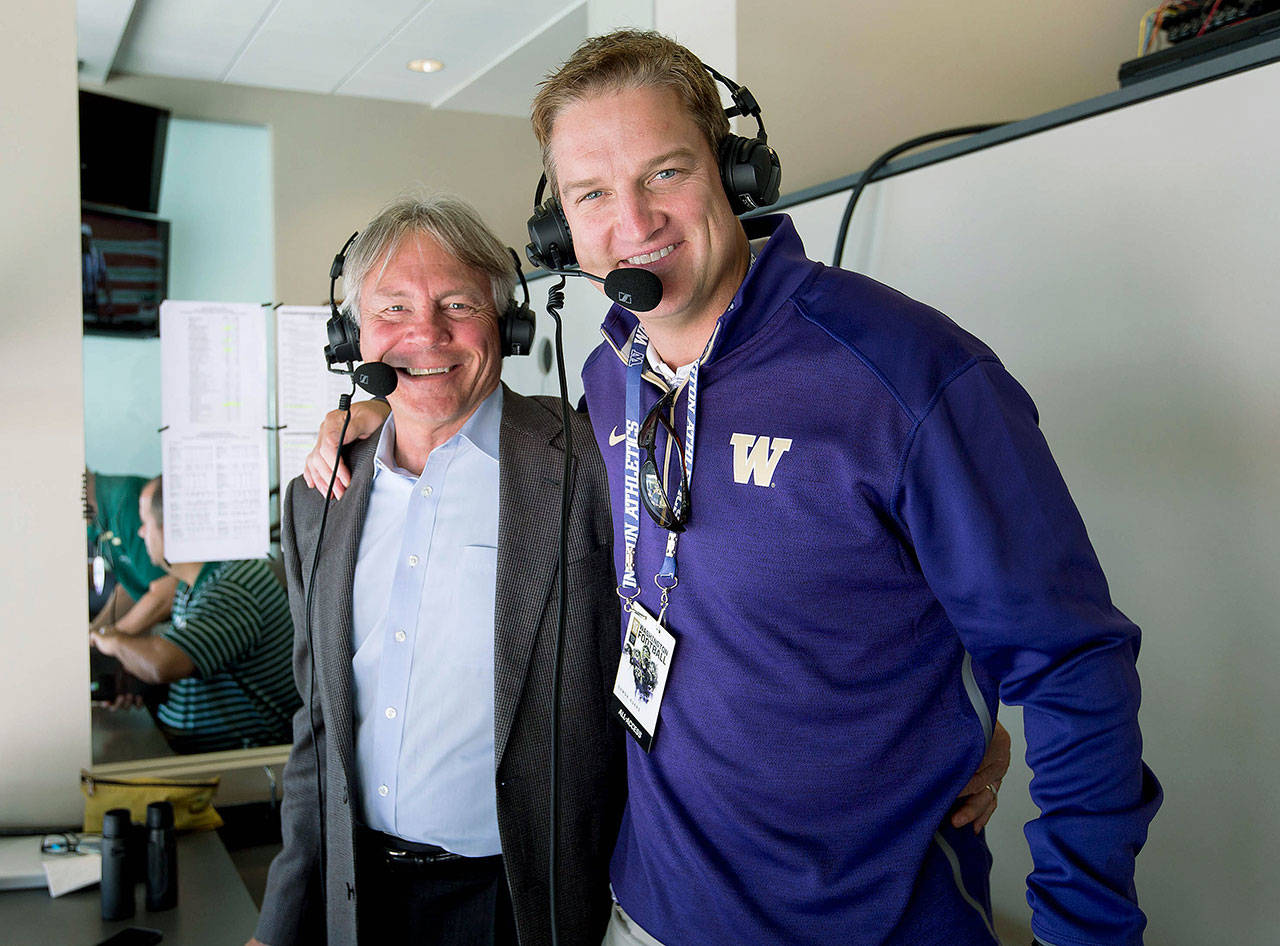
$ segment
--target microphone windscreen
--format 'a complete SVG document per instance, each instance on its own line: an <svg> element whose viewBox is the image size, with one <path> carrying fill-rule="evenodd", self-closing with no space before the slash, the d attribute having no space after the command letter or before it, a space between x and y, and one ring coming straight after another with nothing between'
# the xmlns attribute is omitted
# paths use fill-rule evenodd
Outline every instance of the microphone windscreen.
<svg viewBox="0 0 1280 946"><path fill-rule="evenodd" d="M376 397L385 397L394 391L397 386L397 378L395 369L383 362L369 362L360 365L355 369L353 377L357 385Z"/></svg>
<svg viewBox="0 0 1280 946"><path fill-rule="evenodd" d="M663 291L661 280L653 273L645 269L628 267L613 270L606 276L603 287L606 294L614 301L632 311L645 312L652 310L661 302Z"/></svg>

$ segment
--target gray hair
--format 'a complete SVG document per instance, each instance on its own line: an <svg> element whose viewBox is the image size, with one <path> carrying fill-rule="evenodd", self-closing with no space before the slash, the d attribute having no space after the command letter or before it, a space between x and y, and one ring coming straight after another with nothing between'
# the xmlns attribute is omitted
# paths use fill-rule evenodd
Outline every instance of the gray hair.
<svg viewBox="0 0 1280 946"><path fill-rule="evenodd" d="M404 196L389 204L366 225L347 252L343 269L344 300L341 306L344 316L358 326L360 322L360 294L363 283L375 268L385 269L391 258L406 239L418 235L428 235L455 259L488 275L497 312L500 317L512 299L516 283L515 261L472 206L459 198L447 195Z"/></svg>

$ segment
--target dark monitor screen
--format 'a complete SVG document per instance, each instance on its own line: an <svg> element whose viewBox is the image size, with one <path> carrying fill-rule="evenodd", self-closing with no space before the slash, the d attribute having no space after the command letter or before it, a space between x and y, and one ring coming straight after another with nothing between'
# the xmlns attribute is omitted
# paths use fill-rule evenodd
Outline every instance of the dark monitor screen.
<svg viewBox="0 0 1280 946"><path fill-rule="evenodd" d="M108 205L154 214L158 208L161 174L170 112L166 110L80 90L79 97L80 129L81 199L88 202Z"/></svg>
<svg viewBox="0 0 1280 946"><path fill-rule="evenodd" d="M85 333L154 336L159 334L159 306L168 292L169 222L148 216L83 204L81 228L83 319Z"/></svg>

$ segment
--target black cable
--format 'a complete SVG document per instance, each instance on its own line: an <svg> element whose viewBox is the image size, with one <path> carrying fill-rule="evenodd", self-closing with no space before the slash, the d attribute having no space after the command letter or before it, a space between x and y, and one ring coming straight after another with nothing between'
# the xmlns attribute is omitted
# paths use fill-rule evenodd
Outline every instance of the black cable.
<svg viewBox="0 0 1280 946"><path fill-rule="evenodd" d="M999 127L1007 123L1001 122L957 127L928 134L903 142L880 155L871 163L858 180L851 193L845 208L839 228L832 262L832 266L840 266L848 229L854 208L866 185L870 183L884 166L895 157L903 153L936 141L980 133Z"/></svg>
<svg viewBox="0 0 1280 946"><path fill-rule="evenodd" d="M562 663L567 609L568 520L571 504L572 442L562 341L562 324L559 311L565 303L563 290L567 280L562 274L559 282L548 291L547 313L555 320L555 347L559 381L565 458L562 480L559 545L559 564L557 574L558 598L558 613L552 673L550 725L551 731L550 757L549 870L550 929L552 946L558 946L557 885L559 850L558 840L559 810L558 772L559 766L559 719Z"/></svg>
<svg viewBox="0 0 1280 946"><path fill-rule="evenodd" d="M724 110L726 117L731 118L737 116L752 117L756 120L758 127L758 139L762 142L767 142L767 134L764 127L759 104L752 93L748 89L725 76L704 62L703 67L717 80L727 87L735 106Z"/></svg>
<svg viewBox="0 0 1280 946"><path fill-rule="evenodd" d="M339 435L337 451L325 496L321 519L316 538L312 563L308 582L304 617L306 624L310 676L309 680L308 719L313 751L318 810L320 856L319 861L320 899L322 916L327 914L327 880L326 876L327 844L324 795L314 711L316 699L316 664L312 618L312 605L318 562L329 509L338 468L341 461L341 448L351 417L351 398L356 390L353 382L352 392L341 396L338 409L346 412Z"/></svg>

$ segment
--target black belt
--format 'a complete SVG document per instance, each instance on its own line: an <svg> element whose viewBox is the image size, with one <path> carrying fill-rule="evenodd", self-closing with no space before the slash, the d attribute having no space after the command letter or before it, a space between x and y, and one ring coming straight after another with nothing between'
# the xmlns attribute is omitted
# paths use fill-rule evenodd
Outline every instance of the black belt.
<svg viewBox="0 0 1280 946"><path fill-rule="evenodd" d="M478 858L471 858L451 852L439 846L403 839L361 826L357 828L358 838L367 853L373 855L379 863L392 867L423 867L448 864L460 866L466 863L479 865L489 860L500 862L500 855Z"/></svg>

